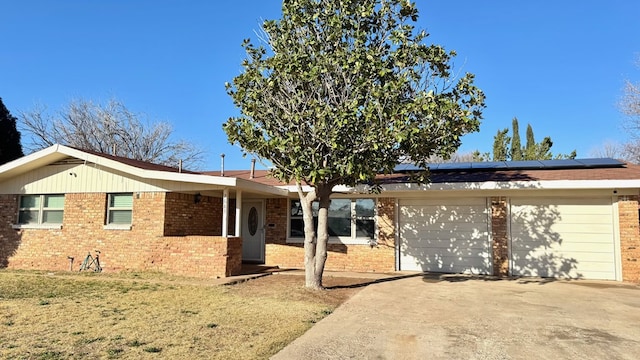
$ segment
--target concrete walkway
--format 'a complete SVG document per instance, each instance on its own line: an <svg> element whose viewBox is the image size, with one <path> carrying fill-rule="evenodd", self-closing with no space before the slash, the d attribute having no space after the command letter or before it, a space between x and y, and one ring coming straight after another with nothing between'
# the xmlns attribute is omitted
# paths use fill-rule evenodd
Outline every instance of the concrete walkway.
<svg viewBox="0 0 640 360"><path fill-rule="evenodd" d="M365 288L271 359L561 359L640 359L640 286L614 282L520 280L502 280L461 276L416 276L392 281L380 281Z"/></svg>

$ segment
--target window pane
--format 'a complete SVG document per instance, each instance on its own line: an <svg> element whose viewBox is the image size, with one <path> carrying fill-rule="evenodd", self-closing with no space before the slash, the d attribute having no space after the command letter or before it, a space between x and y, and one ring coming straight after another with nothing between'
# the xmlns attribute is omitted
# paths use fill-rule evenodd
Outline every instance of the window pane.
<svg viewBox="0 0 640 360"><path fill-rule="evenodd" d="M373 220L356 220L356 237L364 237L373 239L374 238L375 228L375 221Z"/></svg>
<svg viewBox="0 0 640 360"><path fill-rule="evenodd" d="M302 217L303 215L303 211L299 200L291 200L291 206L290 211L291 216L298 216ZM317 202L313 202L312 205L312 212L314 217L318 216L319 203Z"/></svg>
<svg viewBox="0 0 640 360"><path fill-rule="evenodd" d="M375 215L375 203L373 199L357 199L356 202L356 217L374 217Z"/></svg>
<svg viewBox="0 0 640 360"><path fill-rule="evenodd" d="M38 223L38 217L39 211L19 211L19 216L18 223L23 224Z"/></svg>
<svg viewBox="0 0 640 360"><path fill-rule="evenodd" d="M350 219L351 217L351 199L332 199L329 209L329 217L345 218Z"/></svg>
<svg viewBox="0 0 640 360"><path fill-rule="evenodd" d="M109 207L126 208L132 208L133 206L133 195L131 194L111 194L110 197L110 203Z"/></svg>
<svg viewBox="0 0 640 360"><path fill-rule="evenodd" d="M342 236L351 237L351 221L350 217L348 218L332 217L330 216L328 220L328 231L330 236Z"/></svg>
<svg viewBox="0 0 640 360"><path fill-rule="evenodd" d="M290 230L290 237L295 238L305 237L304 236L304 227L303 220L301 219L291 219Z"/></svg>
<svg viewBox="0 0 640 360"><path fill-rule="evenodd" d="M293 200L290 202L291 206L290 212L291 216L299 216L299 217L303 216L303 210L302 212L301 202L298 200Z"/></svg>
<svg viewBox="0 0 640 360"><path fill-rule="evenodd" d="M330 236L351 236L351 199L335 199L331 201L329 209L328 227Z"/></svg>
<svg viewBox="0 0 640 360"><path fill-rule="evenodd" d="M132 220L132 211L130 210L110 210L109 213L109 223L112 224L131 224Z"/></svg>
<svg viewBox="0 0 640 360"><path fill-rule="evenodd" d="M46 210L48 211L43 211L43 223L60 224L62 224L63 220L63 211L61 210L54 210L56 211Z"/></svg>
<svg viewBox="0 0 640 360"><path fill-rule="evenodd" d="M46 195L45 198L44 203L44 207L47 208L64 208L64 195Z"/></svg>
<svg viewBox="0 0 640 360"><path fill-rule="evenodd" d="M20 201L20 208L39 208L40 200L40 196L38 195L24 195L26 196L21 196Z"/></svg>

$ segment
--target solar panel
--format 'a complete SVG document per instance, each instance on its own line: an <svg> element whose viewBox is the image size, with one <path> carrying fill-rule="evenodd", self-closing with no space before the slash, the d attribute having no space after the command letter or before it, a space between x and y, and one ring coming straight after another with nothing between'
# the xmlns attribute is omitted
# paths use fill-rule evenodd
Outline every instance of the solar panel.
<svg viewBox="0 0 640 360"><path fill-rule="evenodd" d="M544 168L550 169L557 168L578 168L583 167L583 165L573 159L553 159L551 160L545 160L539 161L543 164Z"/></svg>
<svg viewBox="0 0 640 360"><path fill-rule="evenodd" d="M482 169L486 170L497 169L502 169L506 168L506 162L504 161L493 161L491 162L473 162L471 168L474 169Z"/></svg>
<svg viewBox="0 0 640 360"><path fill-rule="evenodd" d="M590 158L586 159L576 159L576 161L582 164L587 167L615 167L622 166L625 164L618 160L610 158Z"/></svg>
<svg viewBox="0 0 640 360"><path fill-rule="evenodd" d="M458 163L442 163L438 164L437 169L438 171L447 170L469 170L473 167L471 162L460 162ZM430 167L431 170L436 170L434 169Z"/></svg>
<svg viewBox="0 0 640 360"><path fill-rule="evenodd" d="M431 172L445 171L486 171L509 170L530 170L553 169L570 169L599 168L620 167L625 165L624 162L609 158L592 158L588 159L563 159L541 160L509 161L477 162L444 163L430 164L428 167ZM397 172L410 171L420 171L424 169L418 167L414 164L403 163L398 165L394 170Z"/></svg>
<svg viewBox="0 0 640 360"><path fill-rule="evenodd" d="M394 172L400 172L413 171L417 171L422 170L417 165L410 163L403 163L396 165L394 168Z"/></svg>
<svg viewBox="0 0 640 360"><path fill-rule="evenodd" d="M511 161L505 162L506 168L507 169L540 169L544 168L544 164L540 161L536 160L527 160L523 161Z"/></svg>

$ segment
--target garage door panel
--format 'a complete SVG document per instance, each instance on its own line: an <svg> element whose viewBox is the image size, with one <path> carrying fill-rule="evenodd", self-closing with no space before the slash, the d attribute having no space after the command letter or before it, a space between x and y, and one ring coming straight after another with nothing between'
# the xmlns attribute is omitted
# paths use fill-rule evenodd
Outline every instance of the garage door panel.
<svg viewBox="0 0 640 360"><path fill-rule="evenodd" d="M570 207L578 208L585 205L591 206L598 205L606 207L611 206L611 199L604 197L595 198L591 197L560 198L538 197L522 197L520 198L511 198L511 204L513 205L542 206L552 206L566 208L572 208ZM589 209L585 209L585 211L590 211Z"/></svg>
<svg viewBox="0 0 640 360"><path fill-rule="evenodd" d="M465 225L463 224L476 223L486 221L486 213L482 212L466 212L442 209L432 210L425 209L424 211L405 210L401 215L413 224L412 220L415 220L416 224L414 225L430 225L446 223Z"/></svg>
<svg viewBox="0 0 640 360"><path fill-rule="evenodd" d="M444 258L471 259L479 257L487 257L489 254L485 248L468 248L452 249L448 247L430 247L426 248L417 248L405 249L408 253L413 254L420 255L425 258Z"/></svg>
<svg viewBox="0 0 640 360"><path fill-rule="evenodd" d="M442 199L429 199L412 198L408 199L399 199L399 206L427 207L425 206L438 206L453 207L457 205L463 205L464 207L473 206L480 206L482 207L486 205L486 201L485 198L449 198L441 200Z"/></svg>
<svg viewBox="0 0 640 360"><path fill-rule="evenodd" d="M486 268L490 265L487 263L478 263L477 257L442 256L431 254L423 257L423 261L416 265L415 270L450 273L484 274L486 273Z"/></svg>
<svg viewBox="0 0 640 360"><path fill-rule="evenodd" d="M415 199L404 199L400 201L399 213L400 229L400 269L405 270L415 270L441 272L483 274L490 273L490 247L488 235L487 214L487 207L485 198L451 199L437 200Z"/></svg>
<svg viewBox="0 0 640 360"><path fill-rule="evenodd" d="M588 234L611 235L614 227L610 224L574 224L558 223L551 226L514 226L516 237L527 238L539 238L556 239L561 233L563 239L579 239L584 234Z"/></svg>
<svg viewBox="0 0 640 360"><path fill-rule="evenodd" d="M512 215L512 220L519 226L526 228L530 228L535 229L540 227L542 231L546 227L567 225L579 225L583 226L598 225L604 225L611 226L611 222L612 214L592 215L568 214L560 213L557 215L547 216L541 215L538 213L526 213L522 212Z"/></svg>
<svg viewBox="0 0 640 360"><path fill-rule="evenodd" d="M611 224L610 219L612 215L611 213L589 214L577 214L573 213L569 214L565 213L562 213L561 218L557 220L563 224L604 224L609 225Z"/></svg>
<svg viewBox="0 0 640 360"><path fill-rule="evenodd" d="M406 243L409 243L410 245L403 244L402 248L408 250L412 249L425 248L438 248L461 249L467 248L472 249L486 249L487 247L484 240L480 239L468 240L458 238L449 240L445 239L434 239L430 240L424 239L412 239L408 238Z"/></svg>
<svg viewBox="0 0 640 360"><path fill-rule="evenodd" d="M418 226L404 225L401 232L403 236L407 238L430 239L441 239L445 238L447 239L452 237L470 239L477 238L484 238L486 229L478 229L478 224L448 224L444 225L440 224L436 224L432 226L428 226L424 224Z"/></svg>
<svg viewBox="0 0 640 360"><path fill-rule="evenodd" d="M530 251L527 250L523 251L512 251L512 259L521 266L525 266L527 262L537 261L536 260L552 257L548 253L542 250L538 250ZM553 255L554 258L558 258L573 259L577 256L579 257L581 263L596 263L609 264L609 262L603 260L603 255L606 256L607 252L584 252L582 253L578 253L566 255Z"/></svg>
<svg viewBox="0 0 640 360"><path fill-rule="evenodd" d="M610 198L525 198L527 199L511 199L511 242L512 271L514 275L603 279L615 279L614 239L613 212Z"/></svg>

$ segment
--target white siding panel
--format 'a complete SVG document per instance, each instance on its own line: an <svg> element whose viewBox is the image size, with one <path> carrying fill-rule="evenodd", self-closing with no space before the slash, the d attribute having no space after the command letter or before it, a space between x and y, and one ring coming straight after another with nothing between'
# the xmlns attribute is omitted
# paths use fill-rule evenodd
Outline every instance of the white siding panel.
<svg viewBox="0 0 640 360"><path fill-rule="evenodd" d="M400 270L431 271L436 272L486 274L491 273L491 260L486 199L481 198L443 199L438 200L416 199L402 199L399 204L400 240Z"/></svg>
<svg viewBox="0 0 640 360"><path fill-rule="evenodd" d="M82 165L48 165L10 179L0 184L0 192L8 194L18 194L29 193L34 194L57 193L106 192L139 192L203 190L207 185L182 183L161 180L136 178L124 173L103 169L92 164Z"/></svg>
<svg viewBox="0 0 640 360"><path fill-rule="evenodd" d="M517 198L511 200L511 249L512 271L513 275L551 277L600 279L615 280L615 263L613 209L610 198Z"/></svg>

